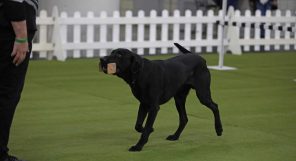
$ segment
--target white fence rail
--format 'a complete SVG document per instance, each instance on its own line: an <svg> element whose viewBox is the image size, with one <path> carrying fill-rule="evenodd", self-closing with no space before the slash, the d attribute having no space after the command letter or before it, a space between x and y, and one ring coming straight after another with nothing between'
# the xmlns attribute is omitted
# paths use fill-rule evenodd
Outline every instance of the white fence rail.
<svg viewBox="0 0 296 161"><path fill-rule="evenodd" d="M221 39L219 32L222 32L222 27L215 22L222 20L222 13L215 14L211 9L206 14L199 10L195 13L186 10L185 15L181 15L179 10L174 11L173 15L169 15L168 11L164 10L160 17L155 11L151 11L150 16L145 16L143 11L139 11L137 16L132 16L132 12L128 11L124 16L120 16L119 12L115 11L112 16L108 17L106 12L101 12L100 16L96 17L91 11L84 18L78 11L71 17L64 12L58 14L57 9L54 9L53 15L49 17L45 11L41 11L37 21L39 28L36 39L33 46L33 57L51 59L55 57L59 60L64 60L70 57L77 58L85 57L89 58L103 56L107 55L108 49L121 48L128 48L133 50L140 55L146 54L158 54L177 53L178 51L173 46L173 42L178 42L191 50L195 52L215 52L220 45ZM296 32L287 32L275 30L264 30L265 38L260 38L260 24L263 23L296 28L296 18L295 14L289 11L283 12L277 11L273 15L270 11L263 17L258 10L255 15L251 15L250 11L246 11L243 16L238 10L233 14L225 19L237 22L238 26L228 32L236 32L238 41L236 43L245 51L253 50L258 51L263 49L267 51L272 50L296 50ZM231 36L225 38L225 45L229 44ZM253 28L249 27L251 23L256 23L257 28ZM239 27L240 23L246 23L246 27L242 28Z"/></svg>

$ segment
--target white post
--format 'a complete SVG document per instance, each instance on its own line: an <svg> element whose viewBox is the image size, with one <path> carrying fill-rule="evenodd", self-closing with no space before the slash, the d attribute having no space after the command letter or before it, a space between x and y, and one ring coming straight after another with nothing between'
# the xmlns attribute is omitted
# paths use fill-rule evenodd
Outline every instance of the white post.
<svg viewBox="0 0 296 161"><path fill-rule="evenodd" d="M138 24L137 33L137 40L139 43L144 42L144 34L145 36L144 28L144 24L140 23ZM140 18L144 18L145 16L145 14L143 10L140 10L138 13L138 17ZM137 54L138 53L140 55L144 55L144 48L138 48Z"/></svg>
<svg viewBox="0 0 296 161"><path fill-rule="evenodd" d="M169 25L167 23L163 23L161 26L161 41L163 42L167 42L168 40L168 27ZM163 19L167 19L169 15L169 12L167 10L163 10L162 13L162 17ZM168 52L168 48L166 47L162 47L161 50L161 54L167 54Z"/></svg>
<svg viewBox="0 0 296 161"><path fill-rule="evenodd" d="M286 39L290 39L291 38L290 35L292 35L292 32L287 32L286 30L284 37ZM288 10L286 12L286 17L291 17L291 12L292 11ZM284 50L289 50L290 49L290 45L285 45L284 48ZM285 25L285 29L286 28L291 26L291 23L286 23ZM292 51L292 48L291 49Z"/></svg>
<svg viewBox="0 0 296 161"><path fill-rule="evenodd" d="M213 23L209 22L207 24L207 32L206 41L209 42L206 48L207 53L208 52L212 52L213 50L213 44L212 46L210 42L214 41L213 40ZM214 13L213 10L209 10L207 13L207 16L210 18L208 19L212 19L214 17ZM222 38L224 37L223 35Z"/></svg>
<svg viewBox="0 0 296 161"><path fill-rule="evenodd" d="M224 13L222 13L221 26L218 28L222 28L218 31L222 31L219 33L219 37L221 40L219 55L219 59L218 66L210 66L207 68L218 70L234 70L237 68L224 66L224 58L225 48L224 43L225 31L225 24L224 26L225 21L225 17L227 8L226 9L227 5L227 0L223 0L223 5L222 12Z"/></svg>
<svg viewBox="0 0 296 161"><path fill-rule="evenodd" d="M46 46L45 45L47 42L47 25L40 25L39 34L39 44ZM46 59L50 60L52 59L52 55L51 57L47 56L47 52L45 51L40 51L39 53L39 57L42 58L48 58ZM40 13L40 17L41 19L43 18L47 18L47 12L44 10L43 9Z"/></svg>
<svg viewBox="0 0 296 161"><path fill-rule="evenodd" d="M270 25L271 25L271 23L267 23L267 21L264 26L265 38L265 40L270 40L271 36L271 30L267 29L266 27ZM268 10L266 12L266 19L270 18L271 16L271 12L272 11ZM266 51L270 51L270 44L268 44L264 46L264 50Z"/></svg>
<svg viewBox="0 0 296 161"><path fill-rule="evenodd" d="M59 50L63 52L58 52L57 55L57 59L63 61L65 61L67 58L68 57L67 50L64 49L63 46L69 42L67 42L68 32L68 26L66 24L60 25L60 23L57 18L56 21L57 25L55 26L60 26L60 30L58 30L59 32L60 39L56 41L56 43L57 46L59 45L62 47L58 47L56 47L61 49ZM68 17L67 13L66 12L62 12L60 17L63 19L67 19ZM57 42L61 42L59 43L57 43Z"/></svg>
<svg viewBox="0 0 296 161"><path fill-rule="evenodd" d="M179 42L180 40L180 24L176 23L174 23L173 26L173 41L175 42ZM174 13L174 15L172 15L176 18L179 18L180 16L180 12L179 10L175 10ZM178 50L175 46L173 49L173 53L178 53Z"/></svg>
<svg viewBox="0 0 296 161"><path fill-rule="evenodd" d="M126 43L130 43L132 40L132 24L126 24L125 29L125 41ZM129 19L132 18L132 11L126 11L125 18Z"/></svg>
<svg viewBox="0 0 296 161"><path fill-rule="evenodd" d="M107 41L107 25L105 24L101 24L100 27L100 42L102 43L106 43ZM107 12L103 11L100 13L100 18L105 19L107 18ZM107 50L105 49L100 49L100 56L106 56L107 54Z"/></svg>
<svg viewBox="0 0 296 161"><path fill-rule="evenodd" d="M221 32L222 34L224 27L223 29L223 25L219 25L218 23L217 28L218 28L217 33L217 37L219 44L217 44L217 51L219 55L221 50L221 45L220 45L223 38L220 36L222 36ZM223 15L223 11L221 10L219 10L218 16L220 19Z"/></svg>
<svg viewBox="0 0 296 161"><path fill-rule="evenodd" d="M294 50L296 50L296 43L292 46L291 50L293 50L293 46L294 46ZM296 34L293 34L294 35L294 37L296 39ZM296 32L296 29L294 29L294 32ZM292 36L290 37L293 38ZM294 27L296 27L295 25ZM295 13L296 14L296 12ZM292 34L291 35L292 35Z"/></svg>
<svg viewBox="0 0 296 161"><path fill-rule="evenodd" d="M198 42L202 41L202 23L199 21L196 22L196 33L195 33L196 35L195 40ZM199 20L198 19L203 17L203 14L201 10L198 10L196 14L196 16L197 20ZM197 45L196 48L196 52L200 53L202 50L201 46L199 44L195 44Z"/></svg>
<svg viewBox="0 0 296 161"><path fill-rule="evenodd" d="M189 22L187 23L185 23L185 32L184 39L187 43L188 42L191 40L191 23ZM185 17L188 18L192 18L192 12L190 10L186 10L185 13Z"/></svg>
<svg viewBox="0 0 296 161"><path fill-rule="evenodd" d="M87 27L87 43L92 44L94 41L94 25L92 24L88 24ZM86 56L87 58L91 58L94 57L94 50L92 49L88 49L86 52ZM88 12L87 14L87 18L91 19L94 18L94 13L92 12Z"/></svg>
<svg viewBox="0 0 296 161"><path fill-rule="evenodd" d="M112 42L116 44L117 43L119 42L120 38L120 25L118 24L113 24L112 27L113 27L112 38ZM119 11L114 11L113 14L113 18L116 19L117 19L117 22L120 18L120 14Z"/></svg>
<svg viewBox="0 0 296 161"><path fill-rule="evenodd" d="M81 43L81 25L79 24L75 24L74 27L74 35L73 39L75 40L73 40L74 44L78 44ZM79 49L75 49L73 53L73 57L75 58L79 58L81 57L80 52L80 50ZM74 18L78 18L78 20L81 16L80 12L75 12L74 14Z"/></svg>
<svg viewBox="0 0 296 161"><path fill-rule="evenodd" d="M149 30L149 42L152 44L154 44L156 40L156 24L154 23L150 23ZM156 10L151 10L150 14L150 18L152 19L157 17L157 13ZM153 55L156 54L156 48L154 47L150 47L149 50L149 54Z"/></svg>
<svg viewBox="0 0 296 161"><path fill-rule="evenodd" d="M250 37L251 30L252 32L250 22L246 22L245 25L246 23L244 30L244 39L250 41L251 35ZM250 19L251 17L251 12L250 10L246 10L245 15L246 18ZM244 51L250 51L250 46L248 45L244 45L243 48Z"/></svg>
<svg viewBox="0 0 296 161"><path fill-rule="evenodd" d="M222 16L221 25L222 23L222 32L220 33L221 35L221 44L219 56L219 65L218 63L219 68L223 68L224 62L225 47L224 44L225 31L225 27L224 25L225 19L227 8L227 0L223 0L222 13L223 13Z"/></svg>
<svg viewBox="0 0 296 161"><path fill-rule="evenodd" d="M261 22L256 22L255 25L255 30L254 28L255 32L255 38L254 36L255 41L258 40L262 39L260 33L261 35L261 31L260 26ZM261 16L261 12L260 10L256 10L255 15L255 17L263 17ZM260 49L260 44L256 44L255 46L254 44L254 49L255 51L259 51Z"/></svg>
<svg viewBox="0 0 296 161"><path fill-rule="evenodd" d="M281 38L281 31L277 30L275 30L275 39L278 40ZM276 10L275 15L275 17L280 18L281 16L281 11L280 10ZM276 50L280 50L280 45L274 45L274 49ZM276 29L279 25L280 26L282 25L279 23L275 23L274 27L275 25Z"/></svg>
<svg viewBox="0 0 296 161"><path fill-rule="evenodd" d="M229 24L227 30L227 37L226 35L228 42L228 51L231 51L232 54L237 55L241 55L242 53L240 43L239 44L240 38L240 30L239 32L240 23L239 23L236 21L238 20L240 16L240 11L238 10L236 11L235 12L233 7L230 7L228 13L229 20L228 21ZM233 21L234 22L237 22L237 25L238 26L232 26Z"/></svg>
<svg viewBox="0 0 296 161"><path fill-rule="evenodd" d="M66 42L67 36L67 26L65 25L61 25L60 23L60 19L67 18L67 14L64 12L61 13L61 17L59 17L59 15L57 7L55 6L53 9L53 13L52 13L54 21L53 33L52 42L54 47L53 56L54 56L60 61L64 61L66 60L67 54L63 47L63 46Z"/></svg>

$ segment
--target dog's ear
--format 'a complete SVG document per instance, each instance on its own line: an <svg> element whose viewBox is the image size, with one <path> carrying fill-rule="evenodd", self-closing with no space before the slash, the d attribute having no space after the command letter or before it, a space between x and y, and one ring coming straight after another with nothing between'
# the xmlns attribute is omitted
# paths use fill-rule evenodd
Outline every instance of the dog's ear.
<svg viewBox="0 0 296 161"><path fill-rule="evenodd" d="M140 56L136 55L134 55L132 56L131 65L131 72L134 73L140 72L139 71L141 67L141 60Z"/></svg>

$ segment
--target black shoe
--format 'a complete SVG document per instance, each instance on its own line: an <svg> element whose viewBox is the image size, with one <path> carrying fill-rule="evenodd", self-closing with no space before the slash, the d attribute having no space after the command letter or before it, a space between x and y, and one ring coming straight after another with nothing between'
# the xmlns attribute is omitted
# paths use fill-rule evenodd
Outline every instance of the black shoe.
<svg viewBox="0 0 296 161"><path fill-rule="evenodd" d="M10 155L5 159L3 160L6 161L25 161L17 158L18 157L11 156Z"/></svg>

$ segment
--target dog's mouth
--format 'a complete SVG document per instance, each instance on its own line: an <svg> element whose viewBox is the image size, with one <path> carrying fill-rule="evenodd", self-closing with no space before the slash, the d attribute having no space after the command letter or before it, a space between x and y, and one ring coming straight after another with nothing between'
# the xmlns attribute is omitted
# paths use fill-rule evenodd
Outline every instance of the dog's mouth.
<svg viewBox="0 0 296 161"><path fill-rule="evenodd" d="M107 67L104 66L100 68L103 68L101 70L105 73L107 74Z"/></svg>
<svg viewBox="0 0 296 161"><path fill-rule="evenodd" d="M102 72L106 73L107 75L107 69L106 65L103 65L102 62L99 62L99 71Z"/></svg>
<svg viewBox="0 0 296 161"><path fill-rule="evenodd" d="M99 71L103 71L105 74L109 74L113 75L116 74L117 69L116 64L117 63L104 63L103 65L100 61L99 66Z"/></svg>
<svg viewBox="0 0 296 161"><path fill-rule="evenodd" d="M106 73L107 72L107 68L104 66L103 68L102 66L102 71Z"/></svg>
<svg viewBox="0 0 296 161"><path fill-rule="evenodd" d="M107 74L113 74L111 75L116 74L117 69L116 64L117 63L108 63L107 66Z"/></svg>

